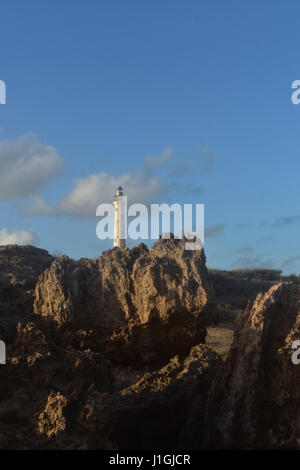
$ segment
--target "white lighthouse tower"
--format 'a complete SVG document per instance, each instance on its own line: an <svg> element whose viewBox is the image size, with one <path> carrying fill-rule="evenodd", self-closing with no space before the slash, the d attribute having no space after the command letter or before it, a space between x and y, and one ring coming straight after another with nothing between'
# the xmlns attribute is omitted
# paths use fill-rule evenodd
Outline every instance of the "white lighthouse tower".
<svg viewBox="0 0 300 470"><path fill-rule="evenodd" d="M124 201L126 198L123 194L123 187L119 186L113 202L115 209L114 237L114 247L126 248L125 219L125 206Z"/></svg>

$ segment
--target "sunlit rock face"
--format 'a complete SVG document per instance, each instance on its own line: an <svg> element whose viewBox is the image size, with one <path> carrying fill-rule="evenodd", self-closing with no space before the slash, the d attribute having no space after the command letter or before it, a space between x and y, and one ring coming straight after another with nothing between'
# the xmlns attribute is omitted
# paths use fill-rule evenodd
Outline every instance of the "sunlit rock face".
<svg viewBox="0 0 300 470"><path fill-rule="evenodd" d="M191 346L204 341L208 316L214 295L213 290L206 268L204 250L185 250L185 240L172 239L161 239L155 243L150 252L144 244L130 250L117 248L104 252L99 259L74 261L65 256L56 260L41 274L35 290L34 312L39 315L51 317L60 325L67 323L83 327L98 327L99 338L103 339L103 347L118 359L121 348L126 356L134 354L136 362L163 361L175 354L187 354Z"/></svg>
<svg viewBox="0 0 300 470"><path fill-rule="evenodd" d="M206 269L204 251L185 251L185 240L167 240L159 240L150 251L143 244L131 250L115 248L106 252L98 259L73 261L67 257L54 258L42 250L26 249L26 260L18 255L18 261L7 268L7 274L27 276L23 287L31 286L29 292L20 290L24 296L20 302L29 309L17 315L13 340L10 344L6 365L0 368L0 449L113 449L130 447L149 448L154 445L176 447L191 404L195 398L200 399L204 410L209 388L219 364L219 359L216 353L204 344L207 322L214 294ZM204 428L204 413L198 422ZM9 261L13 263L14 247ZM17 283L15 295L20 291ZM25 264L22 272L20 262Z"/></svg>

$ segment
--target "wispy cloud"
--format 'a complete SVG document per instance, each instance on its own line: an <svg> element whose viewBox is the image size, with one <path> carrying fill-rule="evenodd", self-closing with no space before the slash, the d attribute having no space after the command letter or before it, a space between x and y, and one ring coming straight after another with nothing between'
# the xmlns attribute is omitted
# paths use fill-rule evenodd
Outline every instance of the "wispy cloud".
<svg viewBox="0 0 300 470"><path fill-rule="evenodd" d="M273 238L271 235L264 235L266 236L262 236L257 239L255 243L256 245L259 244L263 243L270 242L274 239Z"/></svg>
<svg viewBox="0 0 300 470"><path fill-rule="evenodd" d="M234 225L234 228L239 229L244 229L248 228L253 224L249 223L241 223Z"/></svg>
<svg viewBox="0 0 300 470"><path fill-rule="evenodd" d="M166 199L169 193L173 191L199 196L203 190L200 184L191 184L185 181L177 180L166 182L158 176L159 171L164 165L170 161L173 155L173 148L167 147L159 156L150 156L145 159L142 168L138 170L124 173L117 177L107 173L102 173L92 174L84 178L80 178L74 181L73 187L69 193L62 197L58 204L54 206L49 204L38 195L32 196L30 201L20 209L24 216L35 216L48 215L82 217L90 218L95 216L97 206L102 203L108 203L112 201L115 194L116 188L120 185L124 187L128 198L128 205L136 202L146 204L160 202ZM211 233L219 231L224 227L217 226ZM205 156L204 161L211 161L213 156Z"/></svg>
<svg viewBox="0 0 300 470"><path fill-rule="evenodd" d="M203 190L202 185L176 181L171 183L167 185L168 190L178 193L187 193L192 195L197 196L201 195Z"/></svg>
<svg viewBox="0 0 300 470"><path fill-rule="evenodd" d="M275 227L280 227L292 225L299 223L300 223L300 215L293 215L291 216L286 216L280 217L272 221L268 220L263 220L255 222L244 223L240 223L235 225L234 228L241 229L246 229L250 227L254 227L254 226L262 228Z"/></svg>
<svg viewBox="0 0 300 470"><path fill-rule="evenodd" d="M291 256L284 260L281 266L282 269L286 268L291 267L298 261L300 261L300 255L293 255L295 256Z"/></svg>
<svg viewBox="0 0 300 470"><path fill-rule="evenodd" d="M216 224L209 226L206 228L205 229L205 237L208 238L216 236L220 234L224 231L225 227L225 225L223 224Z"/></svg>
<svg viewBox="0 0 300 470"><path fill-rule="evenodd" d="M15 139L7 140L0 140L0 201L4 201L19 198L33 194L41 188L53 178L57 176L61 168L62 162L61 158L55 148L45 145L38 140L33 134L27 134Z"/></svg>
<svg viewBox="0 0 300 470"><path fill-rule="evenodd" d="M292 216L287 216L276 219L272 224L274 226L281 226L292 225L296 224L300 222L300 215L296 215Z"/></svg>
<svg viewBox="0 0 300 470"><path fill-rule="evenodd" d="M186 158L182 161L173 162L169 169L169 175L176 178L181 177L191 172L194 174L195 172L203 174L209 171L213 166L216 160L216 154L208 149L204 144L200 149L198 155L192 158Z"/></svg>
<svg viewBox="0 0 300 470"><path fill-rule="evenodd" d="M116 189L120 185L125 188L129 204L136 202L142 203L157 202L166 196L167 190L167 185L155 175L156 173L163 164L171 158L172 154L172 149L168 147L158 156L146 158L142 169L137 171L124 173L117 178L107 173L90 174L88 177L75 180L73 189L61 199L58 205L52 206L46 203L40 196L36 196L31 199L30 205L21 209L23 215L32 216L47 215L87 217L95 217L96 209L99 204L112 202Z"/></svg>
<svg viewBox="0 0 300 470"><path fill-rule="evenodd" d="M247 245L243 246L237 249L236 252L240 254L245 255L254 253L255 250L254 249L251 245Z"/></svg>
<svg viewBox="0 0 300 470"><path fill-rule="evenodd" d="M33 229L28 230L20 229L13 230L9 232L6 228L4 228L0 230L0 245L8 245L12 244L23 245L33 245L38 244L39 240L36 234Z"/></svg>
<svg viewBox="0 0 300 470"><path fill-rule="evenodd" d="M258 255L248 256L247 255L238 257L232 264L232 267L239 268L266 268L270 269L274 267L274 263L272 259L268 258L261 254L256 254Z"/></svg>

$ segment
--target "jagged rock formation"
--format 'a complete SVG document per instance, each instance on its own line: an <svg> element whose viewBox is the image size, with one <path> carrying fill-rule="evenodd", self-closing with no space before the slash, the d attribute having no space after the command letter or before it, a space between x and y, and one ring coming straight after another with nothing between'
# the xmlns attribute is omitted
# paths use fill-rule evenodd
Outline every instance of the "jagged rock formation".
<svg viewBox="0 0 300 470"><path fill-rule="evenodd" d="M110 397L114 389L113 366L103 355L89 350L77 350L68 344L63 331L58 331L53 322L38 317L35 322L19 324L16 342L5 367L0 367L0 436L2 436L2 445L0 440L0 448L5 449L48 449L111 448L108 429L112 427L112 416L101 409L112 409L102 403L105 398Z"/></svg>
<svg viewBox="0 0 300 470"><path fill-rule="evenodd" d="M33 311L33 298L35 286L40 273L50 266L53 259L47 251L28 246L7 245L5 246L0 246L0 338L7 342L11 342L14 336L17 322L26 319Z"/></svg>
<svg viewBox="0 0 300 470"><path fill-rule="evenodd" d="M208 269L209 276L214 286L216 298L216 304L211 317L211 322L216 323L234 321L245 309L249 300L254 300L259 292L265 292L273 285L283 280L280 270L270 269L237 269L230 271L226 271L214 269Z"/></svg>
<svg viewBox="0 0 300 470"><path fill-rule="evenodd" d="M149 448L207 449L212 448L300 448L300 394L300 367L291 362L293 340L300 340L300 281L296 278L273 285L277 273L248 273L248 280L240 273L226 276L212 275L216 288L217 296L206 268L204 251L185 251L184 240L158 240L150 251L143 244L131 250L115 248L104 253L99 259L74 261L65 256L54 259L45 251L30 247L0 247L0 333L9 345L7 364L0 367L0 449L100 449ZM237 309L250 291L254 294L260 284L264 291L251 301L238 319L233 343L227 360L223 362L213 350L204 344L207 325L214 321L220 299L239 296ZM235 285L229 283L233 276ZM235 298L230 303L235 308Z"/></svg>
<svg viewBox="0 0 300 470"><path fill-rule="evenodd" d="M177 448L184 423L186 419L190 404L196 397L202 404L204 410L210 384L216 373L219 362L217 354L206 345L199 345L192 348L189 355L182 362L177 355L171 359L169 363L159 370L151 373L147 373L136 383L120 392L115 398L116 413L114 429L112 436L122 449L130 448L133 442L136 449L172 449ZM198 428L204 430L204 414L198 416Z"/></svg>
<svg viewBox="0 0 300 470"><path fill-rule="evenodd" d="M132 368L116 367L102 355L89 350L76 350L66 343L65 331L54 329L53 323L47 319L39 318L37 322L19 326L17 339L13 353L6 367L0 369L0 437L0 448L5 449L72 449L151 448L152 444L159 448L176 447L191 401L197 396L205 403L210 383L215 375L219 361L216 353L204 345L194 346L188 356L181 361L177 355L158 371L140 373Z"/></svg>
<svg viewBox="0 0 300 470"><path fill-rule="evenodd" d="M41 274L35 289L34 312L39 315L51 317L60 325L70 322L79 327L99 327L96 334L103 339L102 347L119 361L121 348L125 356L131 354L129 346L134 345L135 362L148 363L157 360L162 363L175 354L186 355L192 346L205 340L207 316L212 304L213 288L206 271L204 250L192 251L185 250L185 240L167 240L160 239L150 251L142 244L132 250L115 248L105 252L99 259L93 260L82 259L76 263L65 256L54 261L50 267Z"/></svg>
<svg viewBox="0 0 300 470"><path fill-rule="evenodd" d="M283 282L271 287L266 293L259 294L255 300L249 303L240 320L228 360L219 371L211 389L208 408L206 412L207 434L209 438L205 445L210 448L299 448L300 440L300 396L299 392L300 382L300 367L292 363L292 342L300 339L300 282ZM199 445L194 437L193 446Z"/></svg>
<svg viewBox="0 0 300 470"><path fill-rule="evenodd" d="M65 256L53 259L47 252L30 247L10 247L2 249L2 278L13 276L20 280L8 297L12 309L16 298L20 298L20 306L27 307L22 311L14 308L15 324L18 319L15 341L10 346L6 365L0 368L0 449L69 449L108 449L126 446L125 435L120 430L130 426L126 415L128 409L142 430L144 416L152 415L152 419L144 438L140 440L140 447L148 447L153 440L152 432L157 432L165 442L160 445L176 445L181 427L185 420L190 400L199 393L205 399L209 384L216 371L218 360L216 353L206 346L195 346L204 341L209 310L213 299L213 288L207 274L204 251L185 251L185 240L172 240L159 240L150 251L143 244L131 250L115 248L104 253L99 259L74 261ZM170 416L174 415L174 407L178 407L177 419L173 416L174 429L170 424Z"/></svg>

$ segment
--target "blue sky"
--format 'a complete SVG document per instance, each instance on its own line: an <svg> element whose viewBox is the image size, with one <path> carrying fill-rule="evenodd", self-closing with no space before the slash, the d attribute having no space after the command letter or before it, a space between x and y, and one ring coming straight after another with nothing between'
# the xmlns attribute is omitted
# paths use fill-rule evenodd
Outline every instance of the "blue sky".
<svg viewBox="0 0 300 470"><path fill-rule="evenodd" d="M1 2L0 59L0 78L7 84L7 105L0 105L0 240L4 243L27 235L41 247L65 253L74 258L95 256L110 245L97 239L95 231L97 220L90 209L109 198L115 182L128 180L137 199L156 202L205 203L205 227L210 229L205 244L208 266L229 269L240 266L280 268L286 273L300 272L300 250L298 236L300 221L299 195L300 107L291 103L291 82L300 78L299 61L299 24L300 5L298 1L197 1L85 0L17 1ZM149 176L145 159L156 156L157 164Z"/></svg>

